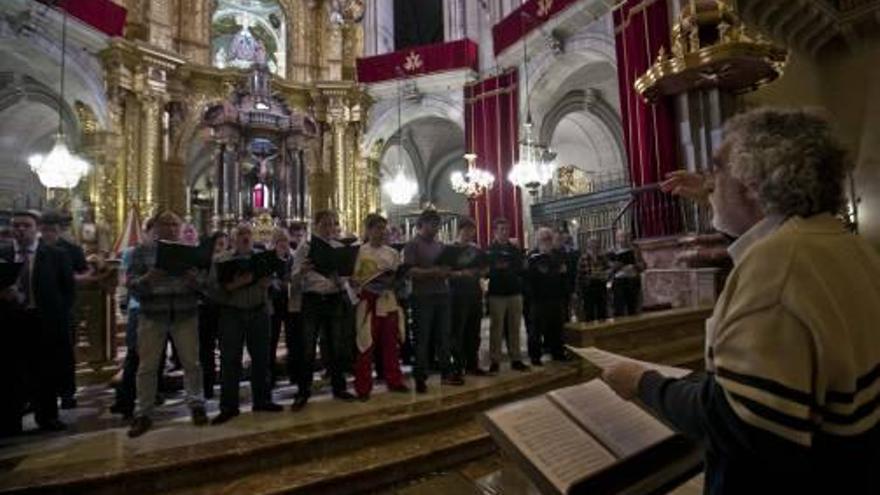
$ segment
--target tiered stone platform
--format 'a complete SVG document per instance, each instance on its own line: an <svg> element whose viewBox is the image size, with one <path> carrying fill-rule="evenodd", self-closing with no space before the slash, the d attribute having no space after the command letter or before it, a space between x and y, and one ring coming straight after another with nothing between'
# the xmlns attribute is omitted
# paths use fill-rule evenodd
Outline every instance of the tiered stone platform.
<svg viewBox="0 0 880 495"><path fill-rule="evenodd" d="M551 364L527 373L506 371L496 377L470 378L464 387L442 387L436 377L429 381L428 395L386 393L381 385L369 402L340 403L323 394L298 413L246 413L223 426L192 427L179 404L169 405L181 413L158 423L156 429L137 439L128 439L123 425L91 431L16 439L0 446L0 493L181 494L357 493L367 491L449 467L490 454L496 447L474 420L474 415L494 406L570 384L582 379L578 364ZM289 404L292 397L280 392L282 404Z"/></svg>
<svg viewBox="0 0 880 495"><path fill-rule="evenodd" d="M476 415L492 407L593 378L597 370L580 362L548 364L525 374L506 370L496 377L469 377L464 387L441 386L437 377L431 377L429 394L391 394L379 384L369 402L342 403L331 399L325 388L299 413L251 413L245 409L241 416L222 426L191 426L179 393L159 410L155 428L139 439L127 439L125 423L106 412L113 393L102 386L90 386L80 390L80 408L62 414L73 430L56 434L32 434L0 441L0 493L115 494L170 494L387 493L416 493L428 495L447 493L450 486L469 487L455 493L534 494L534 488L500 455L491 439L475 420ZM578 346L591 345L630 356L674 365L700 367L702 362L704 321L710 312L709 308L652 313L594 324L571 324L566 330L566 343ZM294 388L285 385L276 391L276 400L285 405L291 404ZM216 401L209 401L209 414L216 414ZM247 404L248 387L242 391Z"/></svg>

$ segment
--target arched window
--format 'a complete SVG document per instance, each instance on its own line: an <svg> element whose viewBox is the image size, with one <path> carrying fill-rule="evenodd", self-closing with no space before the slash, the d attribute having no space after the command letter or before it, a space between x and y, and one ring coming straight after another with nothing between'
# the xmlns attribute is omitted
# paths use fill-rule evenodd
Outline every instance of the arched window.
<svg viewBox="0 0 880 495"><path fill-rule="evenodd" d="M276 0L218 0L216 9L212 18L212 58L214 66L221 68L231 67L248 68L254 63L266 63L273 74L284 76L286 64L286 34L287 24L284 12Z"/></svg>

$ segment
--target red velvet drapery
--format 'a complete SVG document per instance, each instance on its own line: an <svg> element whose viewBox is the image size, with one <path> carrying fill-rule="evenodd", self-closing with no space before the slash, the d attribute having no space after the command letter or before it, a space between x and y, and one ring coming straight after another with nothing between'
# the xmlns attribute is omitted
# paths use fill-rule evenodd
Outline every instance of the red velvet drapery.
<svg viewBox="0 0 880 495"><path fill-rule="evenodd" d="M494 54L498 55L521 39L533 30L539 27L548 20L578 1L579 0L561 0L549 1L528 0L509 14L492 28Z"/></svg>
<svg viewBox="0 0 880 495"><path fill-rule="evenodd" d="M467 69L478 70L478 45L469 39L463 39L446 43L441 43L410 48L390 53L369 57L358 58L356 62L357 76L359 83L372 83L406 77L459 69Z"/></svg>
<svg viewBox="0 0 880 495"><path fill-rule="evenodd" d="M506 179L518 157L518 75L516 69L511 69L500 75L488 78L466 85L464 89L466 148L477 154L476 167L490 171L495 177L495 183L492 189L471 202L470 212L478 224L478 240L481 245L487 245L491 237L491 224L495 218L506 217L511 224L511 236L522 242L521 192Z"/></svg>
<svg viewBox="0 0 880 495"><path fill-rule="evenodd" d="M665 174L677 168L675 121L670 98L662 98L654 105L646 103L634 89L634 81L650 68L661 47L670 53L670 33L666 0L626 0L621 7L614 11L614 19L623 129L628 157L632 185L637 187L655 184L663 179ZM681 226L681 218L678 211L678 202L661 197L658 191L650 191L637 196L634 210L637 234L641 237L655 237L679 233Z"/></svg>
<svg viewBox="0 0 880 495"><path fill-rule="evenodd" d="M122 36L127 14L126 9L114 3L110 0L60 0L56 6L65 10L71 15L90 25L96 29L110 36Z"/></svg>

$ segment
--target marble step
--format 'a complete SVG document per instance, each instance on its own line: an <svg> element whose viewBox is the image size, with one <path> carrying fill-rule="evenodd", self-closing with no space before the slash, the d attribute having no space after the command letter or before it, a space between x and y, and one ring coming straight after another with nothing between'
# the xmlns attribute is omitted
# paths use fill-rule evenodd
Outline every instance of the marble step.
<svg viewBox="0 0 880 495"><path fill-rule="evenodd" d="M137 440L126 439L124 429L91 433L92 439L63 439L62 443L34 460L43 464L54 455L74 455L81 450L86 460L71 458L61 465L29 466L5 472L0 484L0 493L117 494L123 486L127 495L166 493L224 493L202 488L207 484L213 487L246 482L274 487L264 493L315 493L315 487L333 487L329 493L355 493L367 486L378 486L405 479L488 452L494 447L472 421L476 414L494 406L571 384L586 378L577 364L552 364L528 373L506 371L494 378L474 378L464 387L442 387L432 378L428 395L376 394L371 402L345 404L323 398L299 413L247 413L220 427L193 428L184 419L165 425ZM289 473L289 479L301 480L293 484L268 482L279 477L281 473Z"/></svg>

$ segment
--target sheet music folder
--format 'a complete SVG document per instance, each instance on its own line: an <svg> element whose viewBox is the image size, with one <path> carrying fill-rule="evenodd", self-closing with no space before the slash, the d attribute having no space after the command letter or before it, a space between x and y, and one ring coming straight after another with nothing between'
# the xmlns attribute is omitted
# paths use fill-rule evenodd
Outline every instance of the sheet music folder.
<svg viewBox="0 0 880 495"><path fill-rule="evenodd" d="M312 237L309 247L308 257L315 271L325 277L330 277L334 275L345 277L349 277L353 275L355 264L360 247L359 245L351 245L333 246L318 237Z"/></svg>
<svg viewBox="0 0 880 495"><path fill-rule="evenodd" d="M252 273L255 281L281 270L284 262L279 258L274 251L267 251L256 252L250 256L236 257L217 263L217 270L218 280L222 283L227 283L233 281L239 274Z"/></svg>
<svg viewBox="0 0 880 495"><path fill-rule="evenodd" d="M673 430L635 403L621 399L602 381L595 379L588 382L556 390L545 395L498 407L480 415L480 421L505 454L510 457L543 494L587 493L592 494L631 493L636 494L665 493L691 478L702 469L702 449Z"/></svg>
<svg viewBox="0 0 880 495"><path fill-rule="evenodd" d="M177 242L163 241L161 240L157 242L156 262L155 267L162 270L172 275L181 275L190 269L206 269L210 267L211 261L210 252L197 246L193 246Z"/></svg>

